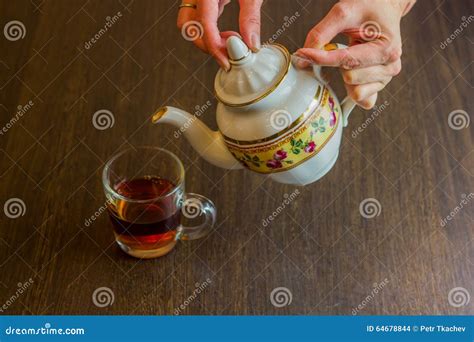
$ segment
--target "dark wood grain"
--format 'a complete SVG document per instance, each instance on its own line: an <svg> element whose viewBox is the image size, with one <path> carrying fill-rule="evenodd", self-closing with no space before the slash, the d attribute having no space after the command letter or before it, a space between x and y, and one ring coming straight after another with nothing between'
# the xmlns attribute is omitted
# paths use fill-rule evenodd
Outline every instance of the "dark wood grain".
<svg viewBox="0 0 474 342"><path fill-rule="evenodd" d="M210 100L213 106L201 118L215 129L213 81L217 65L182 38L175 26L178 1L52 1L0 1L1 25L18 19L26 26L26 38L11 42L0 36L0 125L5 126L15 114L17 106L33 101L33 107L0 138L0 205L12 197L24 200L26 214L13 220L0 213L0 304L7 303L19 286L30 278L35 282L2 312L9 314L171 314L192 295L196 284L211 278L212 283L183 310L182 314L350 314L371 292L375 283L389 282L366 304L359 314L474 314L474 300L462 307L451 306L447 295L454 287L463 287L474 297L474 200L467 203L444 228L440 221L474 190L473 125L455 131L448 126L448 114L454 110L466 110L472 121L474 73L474 36L472 23L443 50L440 46L474 10L473 1L419 1L402 25L404 43L403 72L380 94L379 103L388 102L387 108L354 139L352 132L372 114L358 109L352 115L335 168L322 180L300 190L300 195L266 228L262 223L296 187L278 184L258 175L243 171L226 172L203 161L183 138L174 139L172 127L153 127L148 120L156 108L168 103L189 110ZM176 249L164 258L143 261L130 258L118 250L106 215L101 215L93 225L84 227L84 220L94 214L104 201L100 179L103 164L115 151L142 144L166 147L183 159L187 173L187 190L209 196L218 206L218 229L203 240L179 243ZM293 1L273 0L264 3L262 33L263 41L274 35L286 17L298 12L300 17L277 40L293 51L303 44L307 31L327 12L334 1ZM92 115L99 109L109 109L115 116L115 126L103 131L93 128ZM100 287L109 287L116 297L111 307L97 308L92 301L93 291ZM369 220L360 215L359 205L365 198L377 198L382 208L380 215ZM279 309L270 303L271 291L282 286L292 291L292 304ZM124 15L88 50L84 46L118 10ZM232 2L221 18L222 28L236 29L238 5ZM332 81L341 94L342 87L336 71Z"/></svg>

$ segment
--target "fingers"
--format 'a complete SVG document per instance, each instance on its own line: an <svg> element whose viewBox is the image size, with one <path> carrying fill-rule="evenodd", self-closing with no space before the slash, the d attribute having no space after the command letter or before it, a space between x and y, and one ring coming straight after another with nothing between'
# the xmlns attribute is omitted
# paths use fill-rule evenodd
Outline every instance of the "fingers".
<svg viewBox="0 0 474 342"><path fill-rule="evenodd" d="M348 70L341 70L348 94L358 105L365 109L370 109L375 105L377 97L377 93L383 89L391 81L392 77L398 75L401 70L401 62L399 59L398 61L385 65L374 66L360 69Z"/></svg>
<svg viewBox="0 0 474 342"><path fill-rule="evenodd" d="M182 7L184 8L180 8L178 13L177 24L178 28L181 29L185 23L193 19L194 17L195 9L187 7Z"/></svg>
<svg viewBox="0 0 474 342"><path fill-rule="evenodd" d="M251 50L256 51L260 50L260 35L261 17L260 10L263 0L240 0L240 7L239 24L240 32L244 41Z"/></svg>
<svg viewBox="0 0 474 342"><path fill-rule="evenodd" d="M391 79L400 72L401 68L400 58L402 53L400 31L400 20L401 14L397 9L397 3L391 4L373 1L339 1L330 11L308 34L304 47L296 52L295 65L299 67L306 67L309 62L323 66L333 66L341 69L349 96L362 107L367 109L373 107L377 98L377 93L384 88ZM327 51L323 49L324 45L330 42L338 33L343 33L350 38L351 44L350 48Z"/></svg>
<svg viewBox="0 0 474 342"><path fill-rule="evenodd" d="M314 64L313 61L303 56L297 55L298 54L293 54L292 56L292 60L296 67L302 69L306 68L313 64Z"/></svg>
<svg viewBox="0 0 474 342"><path fill-rule="evenodd" d="M387 65L380 65L363 68L359 69L347 70L340 69L345 83L351 85L361 85L363 84L381 81L382 82L388 83L387 80L399 74L401 70L401 60L396 61Z"/></svg>
<svg viewBox="0 0 474 342"><path fill-rule="evenodd" d="M346 89L349 96L360 106L365 109L369 109L373 107L375 103L376 99L375 95L384 88L386 84L382 82L375 82L361 85L351 85L345 84Z"/></svg>
<svg viewBox="0 0 474 342"><path fill-rule="evenodd" d="M314 63L325 66L334 66L343 68L348 70L356 68L361 68L383 64L388 64L397 61L401 56L401 41L399 37L399 29L392 32L385 32L381 27L376 26L377 31L374 39L367 41L367 28L361 31L364 26L364 18L358 18L361 11L350 7L358 4L350 5L340 2L333 7L326 17L311 30L307 37L304 48L298 50L295 54L311 59ZM339 33L343 33L351 38L352 43L350 48L327 51L322 49L326 43L328 43Z"/></svg>
<svg viewBox="0 0 474 342"><path fill-rule="evenodd" d="M184 7L179 9L177 21L177 26L181 31L184 38L191 41L201 50L207 54L208 51L202 38L203 32L202 28L197 23L197 13L195 9L188 7ZM193 3L190 0L189 3Z"/></svg>
<svg viewBox="0 0 474 342"><path fill-rule="evenodd" d="M337 3L329 12L308 34L304 46L306 48L311 48L322 49L324 45L328 43L339 33L350 27L357 26L358 13L361 11L356 11L350 8L350 5L343 3Z"/></svg>
<svg viewBox="0 0 474 342"><path fill-rule="evenodd" d="M225 48L225 39L221 38L217 23L219 13L219 9L217 1L199 1L197 9L197 14L200 19L204 32L203 39L208 51L216 60L221 67L225 70L230 70L230 64L228 60Z"/></svg>
<svg viewBox="0 0 474 342"><path fill-rule="evenodd" d="M399 60L388 65L382 65L369 67L360 69L348 70L341 70L347 91L350 97L360 106L365 109L369 109L374 106L377 98L377 93L383 89L392 79L392 77L397 75L401 70L401 61Z"/></svg>
<svg viewBox="0 0 474 342"><path fill-rule="evenodd" d="M401 61L399 60L387 65L378 65L365 68L349 70L341 69L346 88L349 96L360 106L365 109L370 109L375 105L377 98L377 93L380 91L391 81L392 77L397 75L401 70ZM310 63L307 59L297 56L293 56L295 62L298 67L305 67Z"/></svg>
<svg viewBox="0 0 474 342"><path fill-rule="evenodd" d="M403 10L402 15L403 16L404 16L412 9L416 2L416 0L409 0L409 2Z"/></svg>
<svg viewBox="0 0 474 342"><path fill-rule="evenodd" d="M224 8L231 0L194 0L197 8L195 9L187 7L181 8L178 15L177 25L181 30L186 39L191 41L199 48L203 51L212 55L223 69L227 71L231 68L227 55L225 43L227 38L231 36L240 36L252 50L257 51L260 47L260 10L263 0L241 0L240 4L241 8L239 22L242 34L241 37L237 32L229 31L220 33L217 25L218 17L221 15ZM188 23L194 24L193 33L200 31L196 36L188 36L185 31L189 27Z"/></svg>
<svg viewBox="0 0 474 342"><path fill-rule="evenodd" d="M224 11L224 7L232 1L230 0L221 0L222 1L219 1L218 10L218 14L219 18L220 16L223 12Z"/></svg>
<svg viewBox="0 0 474 342"><path fill-rule="evenodd" d="M242 39L241 35L237 32L233 31L223 31L225 32L221 32L220 35L222 39L226 40L230 37L233 36L240 37L238 38Z"/></svg>
<svg viewBox="0 0 474 342"><path fill-rule="evenodd" d="M375 93L368 98L364 100L362 100L358 105L367 110L372 109L375 105L378 97L378 93Z"/></svg>
<svg viewBox="0 0 474 342"><path fill-rule="evenodd" d="M397 61L401 56L401 46L396 45L392 46L388 46L388 42L378 40L352 46L346 49L342 49L327 51L316 49L311 49L305 48L297 50L297 54L307 57L317 64L327 66L335 66L350 70L356 68L362 68L381 64L385 64Z"/></svg>

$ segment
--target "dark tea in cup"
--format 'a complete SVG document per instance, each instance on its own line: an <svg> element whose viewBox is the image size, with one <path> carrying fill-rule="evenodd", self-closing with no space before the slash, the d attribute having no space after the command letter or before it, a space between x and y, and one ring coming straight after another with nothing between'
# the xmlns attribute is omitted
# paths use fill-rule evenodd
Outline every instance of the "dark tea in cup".
<svg viewBox="0 0 474 342"><path fill-rule="evenodd" d="M135 250L160 250L165 254L174 247L176 240L177 229L180 225L181 211L179 207L172 197L166 197L162 200L148 203L135 202L131 202L124 200L118 200L116 204L108 206L109 212L117 242ZM154 176L149 176L130 180L119 183L116 188L117 192L125 197L138 201L151 199L159 197L167 193L176 186L171 181Z"/></svg>
<svg viewBox="0 0 474 342"><path fill-rule="evenodd" d="M184 168L178 158L170 152L164 149L149 147L141 147L124 151L115 156L106 164L103 174L103 182L108 205L109 216L112 223L116 241L122 250L133 256L141 258L152 258L166 254L173 249L179 239L196 239L206 234L215 222L215 207L210 200L200 195L184 193ZM192 227L187 227L182 224L182 216L186 218L200 216L204 216L204 222Z"/></svg>

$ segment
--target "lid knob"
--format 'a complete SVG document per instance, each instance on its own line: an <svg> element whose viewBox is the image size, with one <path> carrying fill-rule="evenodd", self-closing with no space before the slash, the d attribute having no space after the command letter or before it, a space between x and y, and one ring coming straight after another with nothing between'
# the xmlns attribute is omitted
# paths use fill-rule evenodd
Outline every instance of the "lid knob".
<svg viewBox="0 0 474 342"><path fill-rule="evenodd" d="M250 54L250 50L249 49L243 41L239 38L235 36L232 36L227 39L226 43L230 61L233 62L241 61L242 60Z"/></svg>
<svg viewBox="0 0 474 342"><path fill-rule="evenodd" d="M243 41L238 37L232 36L227 39L226 43L229 60L232 65L231 69L227 71L220 69L217 74L215 80L214 85L216 96L220 102L228 106L244 106L256 102L270 94L284 78L291 66L290 55L287 49L278 45L263 45L258 52L252 53Z"/></svg>

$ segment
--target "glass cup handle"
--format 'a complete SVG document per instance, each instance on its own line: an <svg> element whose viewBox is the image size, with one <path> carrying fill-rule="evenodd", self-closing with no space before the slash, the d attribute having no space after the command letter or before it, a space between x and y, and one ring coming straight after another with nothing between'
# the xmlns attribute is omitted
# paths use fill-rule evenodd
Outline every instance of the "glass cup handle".
<svg viewBox="0 0 474 342"><path fill-rule="evenodd" d="M181 210L183 216L191 221L198 219L204 214L204 222L194 226L188 226L180 225L176 239L179 240L194 240L205 236L211 231L215 224L217 211L213 202L209 199L201 195L193 193L187 193L184 197Z"/></svg>

